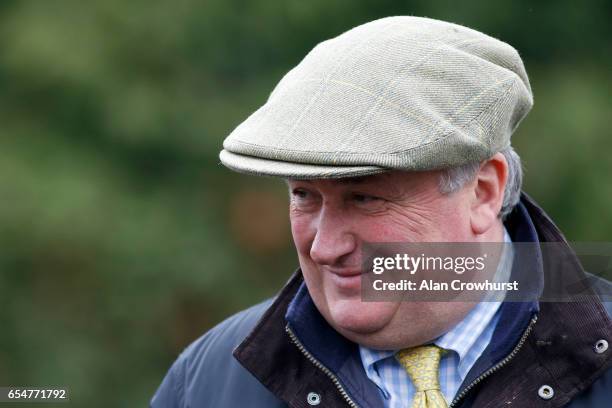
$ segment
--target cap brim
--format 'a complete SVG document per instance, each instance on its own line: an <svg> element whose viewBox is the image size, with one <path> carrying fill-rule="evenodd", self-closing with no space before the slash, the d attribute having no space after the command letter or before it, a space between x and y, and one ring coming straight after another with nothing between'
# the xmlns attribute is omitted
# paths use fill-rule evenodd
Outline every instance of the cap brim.
<svg viewBox="0 0 612 408"><path fill-rule="evenodd" d="M233 153L224 149L220 153L219 157L223 165L237 172L255 175L287 178L294 179L302 179L339 178L365 176L389 171L390 169L374 166L328 166L280 161L266 159Z"/></svg>

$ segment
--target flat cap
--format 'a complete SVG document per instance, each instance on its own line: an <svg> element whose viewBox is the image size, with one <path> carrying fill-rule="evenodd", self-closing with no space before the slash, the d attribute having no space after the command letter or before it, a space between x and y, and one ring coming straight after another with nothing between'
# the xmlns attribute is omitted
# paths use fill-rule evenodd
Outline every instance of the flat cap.
<svg viewBox="0 0 612 408"><path fill-rule="evenodd" d="M224 165L239 172L290 178L330 178L367 175L395 169L411 171L442 169L487 159L510 144L510 136L532 107L533 97L523 62L515 49L502 41L463 26L426 18L398 16L372 21L319 44L293 69L286 74L272 92L265 104L238 126L224 141L220 159Z"/></svg>

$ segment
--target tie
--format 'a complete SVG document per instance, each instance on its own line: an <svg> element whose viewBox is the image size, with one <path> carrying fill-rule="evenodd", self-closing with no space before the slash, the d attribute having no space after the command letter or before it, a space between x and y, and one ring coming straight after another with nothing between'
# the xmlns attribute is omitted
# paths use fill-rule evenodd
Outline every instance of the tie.
<svg viewBox="0 0 612 408"><path fill-rule="evenodd" d="M401 350L396 353L396 358L404 368L415 386L416 392L413 401L412 408L448 408L446 401L440 390L438 375L440 359L444 350L438 346L432 345L426 345Z"/></svg>

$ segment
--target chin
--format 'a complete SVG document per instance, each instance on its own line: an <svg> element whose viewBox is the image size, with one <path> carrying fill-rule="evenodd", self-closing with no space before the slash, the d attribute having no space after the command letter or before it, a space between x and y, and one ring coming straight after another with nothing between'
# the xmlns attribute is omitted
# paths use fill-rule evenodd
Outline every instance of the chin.
<svg viewBox="0 0 612 408"><path fill-rule="evenodd" d="M347 332L363 335L377 333L386 327L391 320L397 308L397 304L386 302L362 302L361 299L334 300L328 304L329 310L329 323L346 336Z"/></svg>

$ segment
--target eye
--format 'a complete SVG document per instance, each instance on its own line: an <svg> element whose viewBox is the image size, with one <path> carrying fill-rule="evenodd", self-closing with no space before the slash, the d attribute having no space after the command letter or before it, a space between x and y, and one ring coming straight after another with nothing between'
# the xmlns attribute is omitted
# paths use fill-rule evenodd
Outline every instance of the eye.
<svg viewBox="0 0 612 408"><path fill-rule="evenodd" d="M314 208L319 201L319 195L303 188L295 188L291 190L291 195L290 200L293 207L297 209L307 209Z"/></svg>
<svg viewBox="0 0 612 408"><path fill-rule="evenodd" d="M383 200L379 197L374 196L365 194L356 193L352 195L352 200L358 204L367 204L374 203L382 201Z"/></svg>
<svg viewBox="0 0 612 408"><path fill-rule="evenodd" d="M304 199L308 197L309 195L310 194L306 191L302 189L297 188L292 190L292 196L299 199Z"/></svg>

